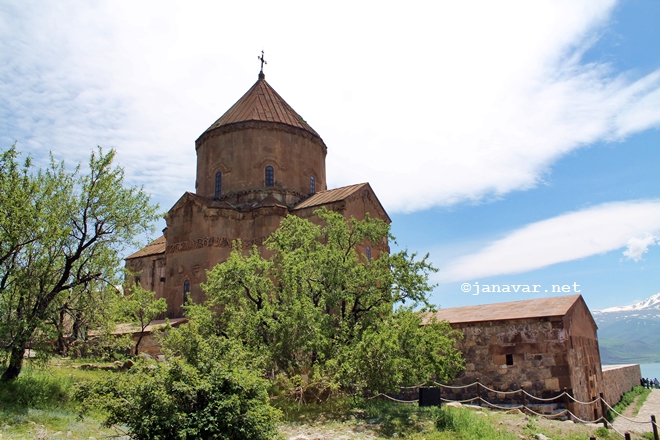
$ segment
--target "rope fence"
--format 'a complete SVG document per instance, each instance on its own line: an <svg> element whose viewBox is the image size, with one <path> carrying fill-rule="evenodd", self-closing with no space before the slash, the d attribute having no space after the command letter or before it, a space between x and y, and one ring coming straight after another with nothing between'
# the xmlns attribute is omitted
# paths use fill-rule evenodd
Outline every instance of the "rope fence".
<svg viewBox="0 0 660 440"><path fill-rule="evenodd" d="M658 440L658 425L653 414L650 421L638 421L625 416L616 410L604 400L602 394L593 400L587 402L581 401L572 396L566 389L554 397L546 398L535 396L521 388L514 391L499 391L484 385L477 381L467 385L451 386L432 381L427 383L409 387L402 387L401 390L416 390L431 385L440 390L439 401L443 403L476 403L480 406L484 405L490 408L507 411L516 410L549 419L554 419L560 417L566 417L575 422L586 423L603 423L605 427L611 429L624 438L630 438L626 434L619 432L605 417L605 413L608 411L625 420L640 425L648 425L653 432L654 438ZM579 417L568 408L568 402L578 405L594 406L600 403L600 408L603 415L595 420L586 420ZM499 404L489 401L482 396L481 390L503 396L518 394L522 397L522 404ZM449 399L442 396L442 389L457 390L467 389L476 386L476 396L468 399ZM535 411L531 408L545 403L553 402L563 404L566 408L561 411L550 414L546 414ZM383 393L370 397L371 400L380 397L399 403L413 404L420 402L420 399L406 400L398 399ZM527 399L536 401L541 403L526 402Z"/></svg>

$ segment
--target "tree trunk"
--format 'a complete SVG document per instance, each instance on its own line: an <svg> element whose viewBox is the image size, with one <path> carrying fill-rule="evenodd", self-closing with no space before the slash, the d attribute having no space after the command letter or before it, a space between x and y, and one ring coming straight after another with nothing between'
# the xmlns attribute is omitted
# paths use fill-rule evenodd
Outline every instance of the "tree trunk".
<svg viewBox="0 0 660 440"><path fill-rule="evenodd" d="M3 374L1 378L2 381L10 381L16 379L19 375L22 368L25 350L25 343L20 344L16 344L11 350L9 364L7 368Z"/></svg>
<svg viewBox="0 0 660 440"><path fill-rule="evenodd" d="M143 338L144 332L140 332L140 335L135 345L135 351L134 356L138 356L139 352L139 346Z"/></svg>

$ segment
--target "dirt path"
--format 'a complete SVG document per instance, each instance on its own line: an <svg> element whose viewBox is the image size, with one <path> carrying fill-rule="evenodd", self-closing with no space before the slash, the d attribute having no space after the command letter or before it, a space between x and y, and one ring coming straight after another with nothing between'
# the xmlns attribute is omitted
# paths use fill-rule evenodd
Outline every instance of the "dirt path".
<svg viewBox="0 0 660 440"><path fill-rule="evenodd" d="M656 414L656 422L660 422L660 389L653 389L636 417L626 416L638 422L647 422L645 423L637 423L627 420L620 416L616 418L613 425L615 429L622 433L626 431L640 433L647 432L651 432L652 428L650 422L650 418L651 414Z"/></svg>

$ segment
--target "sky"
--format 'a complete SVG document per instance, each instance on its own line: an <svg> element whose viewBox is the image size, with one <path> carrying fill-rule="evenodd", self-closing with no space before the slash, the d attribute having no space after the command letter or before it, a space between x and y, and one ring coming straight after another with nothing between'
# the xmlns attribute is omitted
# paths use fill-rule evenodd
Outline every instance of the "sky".
<svg viewBox="0 0 660 440"><path fill-rule="evenodd" d="M195 191L195 139L248 90L257 78L261 50L265 51L267 81L321 136L328 147L327 170L328 188L369 181L393 221L394 248L428 255L435 268L431 301L442 308L581 293L592 311L635 302L660 292L660 0L401 2L277 2L69 1L51 2L0 0L0 150L13 145L45 166L49 152L72 167L87 160L94 146L117 149L117 162L125 168L128 184L144 186L164 212L186 191Z"/></svg>

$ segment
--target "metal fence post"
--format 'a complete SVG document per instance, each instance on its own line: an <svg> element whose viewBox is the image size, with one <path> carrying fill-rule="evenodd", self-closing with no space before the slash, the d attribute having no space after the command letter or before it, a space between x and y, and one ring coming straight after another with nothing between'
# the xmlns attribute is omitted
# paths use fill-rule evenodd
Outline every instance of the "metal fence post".
<svg viewBox="0 0 660 440"><path fill-rule="evenodd" d="M656 420L655 415L651 415L651 418L653 433L655 440L660 440L659 437Z"/></svg>

